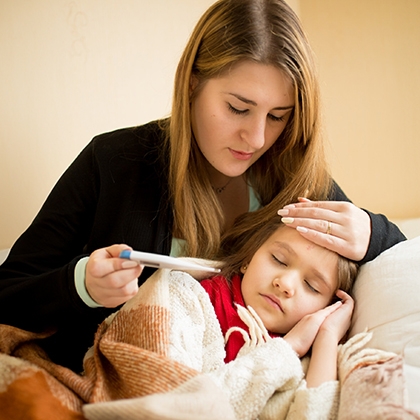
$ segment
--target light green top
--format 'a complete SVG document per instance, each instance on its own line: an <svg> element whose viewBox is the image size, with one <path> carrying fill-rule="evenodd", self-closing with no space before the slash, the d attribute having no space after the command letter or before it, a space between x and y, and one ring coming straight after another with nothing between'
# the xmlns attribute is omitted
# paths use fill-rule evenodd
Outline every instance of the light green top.
<svg viewBox="0 0 420 420"><path fill-rule="evenodd" d="M177 238L172 238L170 256L177 257L178 257L182 256L182 248L185 241ZM250 185L248 189L249 193L249 212L252 212L257 210L262 207L261 206L261 205L254 190Z"/></svg>

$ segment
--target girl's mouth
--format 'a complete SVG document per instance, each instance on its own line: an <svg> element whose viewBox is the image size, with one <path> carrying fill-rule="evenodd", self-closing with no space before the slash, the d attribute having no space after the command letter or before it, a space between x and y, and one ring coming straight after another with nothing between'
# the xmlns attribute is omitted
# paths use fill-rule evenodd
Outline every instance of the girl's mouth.
<svg viewBox="0 0 420 420"><path fill-rule="evenodd" d="M281 303L279 299L276 296L272 295L261 295L267 302L268 304L284 313L284 311L281 305Z"/></svg>

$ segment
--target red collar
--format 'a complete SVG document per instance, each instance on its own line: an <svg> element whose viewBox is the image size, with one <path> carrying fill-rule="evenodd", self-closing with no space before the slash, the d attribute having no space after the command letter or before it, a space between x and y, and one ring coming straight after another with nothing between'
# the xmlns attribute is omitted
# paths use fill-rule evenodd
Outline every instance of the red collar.
<svg viewBox="0 0 420 420"><path fill-rule="evenodd" d="M209 295L215 310L216 315L219 321L223 335L225 335L229 328L236 326L241 328L248 332L249 330L246 324L240 318L234 304L235 303L245 306L241 291L241 276L237 274L233 276L231 284L224 276L216 276L211 279L200 282ZM233 332L225 346L226 353L225 362L227 363L236 358L237 354L244 343L242 336L239 332Z"/></svg>

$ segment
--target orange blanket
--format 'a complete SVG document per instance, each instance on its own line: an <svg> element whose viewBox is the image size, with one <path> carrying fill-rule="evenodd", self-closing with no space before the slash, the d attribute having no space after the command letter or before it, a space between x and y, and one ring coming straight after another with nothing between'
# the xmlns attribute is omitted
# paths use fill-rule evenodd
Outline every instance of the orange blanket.
<svg viewBox="0 0 420 420"><path fill-rule="evenodd" d="M5 325L0 325L0 420L20 419L31 420L43 420L47 419L62 420L85 419L81 407L86 403L102 402L137 397L171 390L199 373L195 370L167 358L164 333L168 326L168 315L162 308L154 306L144 307L140 306L126 311L119 311L110 324L105 321L101 324L96 335L94 346L85 357L85 375L78 375L70 370L52 363L36 343L35 339L41 339L48 334L36 334ZM148 322L147 329L138 321L142 319L155 319L154 323Z"/></svg>

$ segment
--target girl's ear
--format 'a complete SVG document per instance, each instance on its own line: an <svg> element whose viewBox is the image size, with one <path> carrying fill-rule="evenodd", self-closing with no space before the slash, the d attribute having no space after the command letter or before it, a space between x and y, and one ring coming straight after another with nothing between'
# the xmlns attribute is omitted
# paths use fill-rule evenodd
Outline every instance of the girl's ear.
<svg viewBox="0 0 420 420"><path fill-rule="evenodd" d="M341 301L341 300L335 293L334 296L333 296L330 304L333 304L339 301Z"/></svg>
<svg viewBox="0 0 420 420"><path fill-rule="evenodd" d="M240 270L242 274L246 274L245 273L248 267L248 264L244 264L241 268Z"/></svg>

